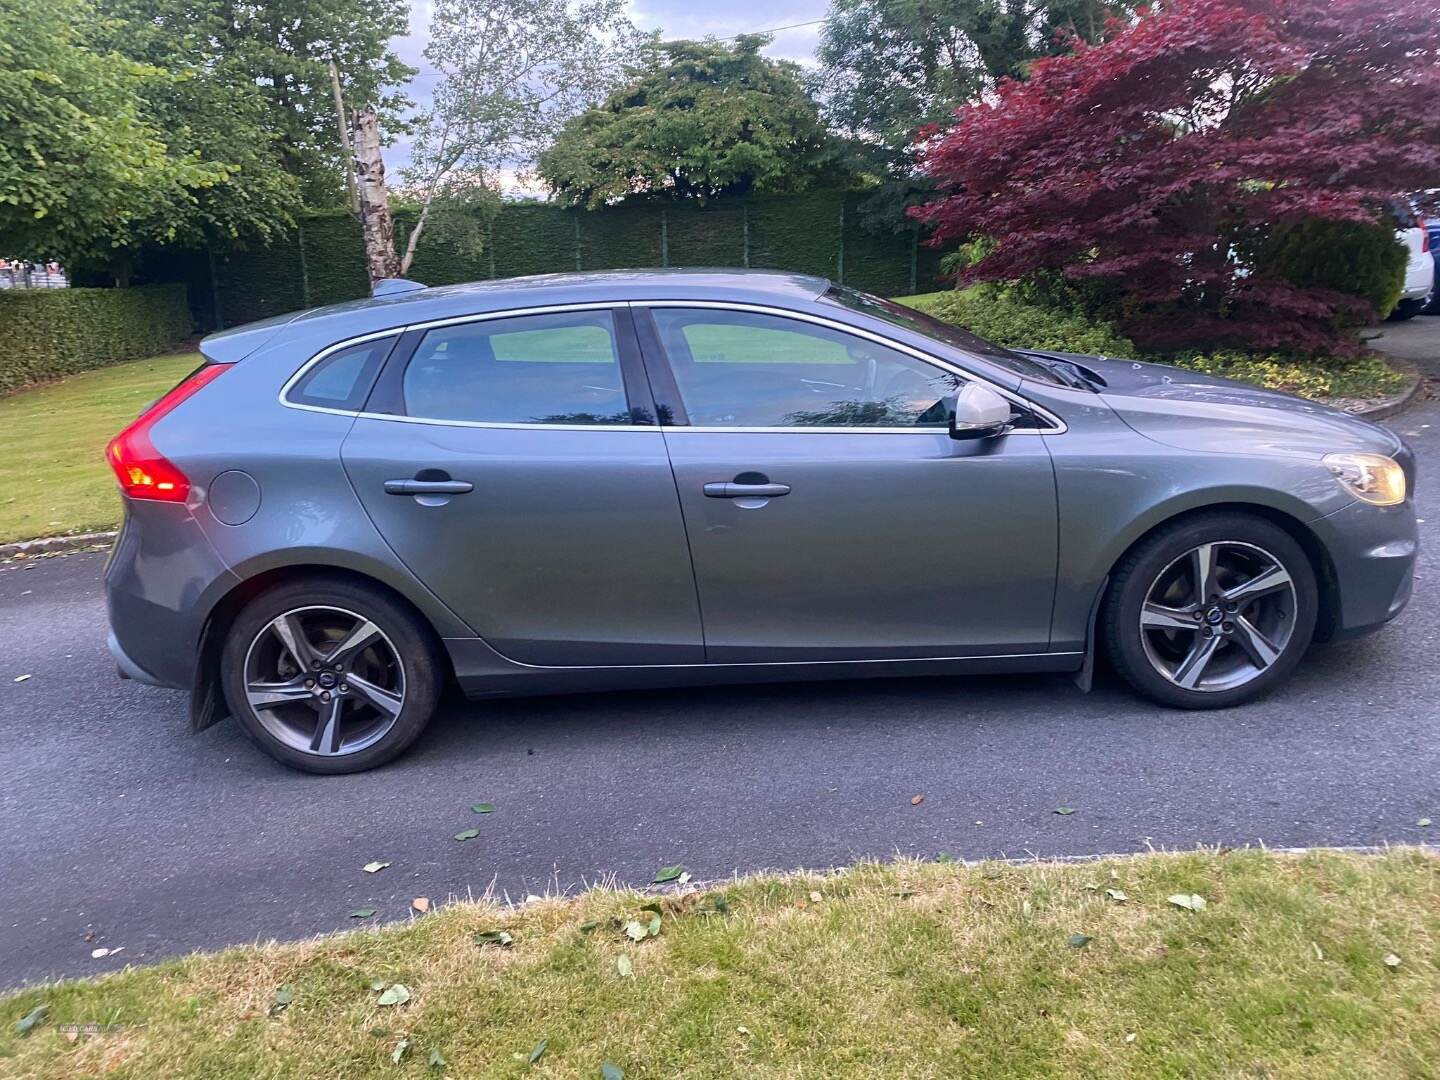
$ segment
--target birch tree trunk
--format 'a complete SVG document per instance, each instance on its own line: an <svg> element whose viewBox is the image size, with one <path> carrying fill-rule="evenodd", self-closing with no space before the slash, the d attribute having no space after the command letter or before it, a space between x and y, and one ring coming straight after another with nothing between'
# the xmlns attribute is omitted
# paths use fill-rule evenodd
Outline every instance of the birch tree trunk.
<svg viewBox="0 0 1440 1080"><path fill-rule="evenodd" d="M356 182L359 194L368 276L372 286L382 278L400 277L400 261L395 248L393 222L389 208L376 112L371 109L356 109L354 116L354 146Z"/></svg>

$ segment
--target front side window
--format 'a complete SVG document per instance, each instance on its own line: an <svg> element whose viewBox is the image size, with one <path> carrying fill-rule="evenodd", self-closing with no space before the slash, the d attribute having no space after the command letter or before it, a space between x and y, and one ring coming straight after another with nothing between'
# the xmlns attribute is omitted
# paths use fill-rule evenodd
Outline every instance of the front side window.
<svg viewBox="0 0 1440 1080"><path fill-rule="evenodd" d="M584 311L509 317L435 328L424 334L405 370L402 382L405 413L411 417L490 423L604 425L631 424L612 315L607 311Z"/></svg>
<svg viewBox="0 0 1440 1080"><path fill-rule="evenodd" d="M760 313L720 309L655 308L652 312L691 425L717 427L947 428L951 399L963 380L958 376L909 355L864 338L800 320Z"/></svg>

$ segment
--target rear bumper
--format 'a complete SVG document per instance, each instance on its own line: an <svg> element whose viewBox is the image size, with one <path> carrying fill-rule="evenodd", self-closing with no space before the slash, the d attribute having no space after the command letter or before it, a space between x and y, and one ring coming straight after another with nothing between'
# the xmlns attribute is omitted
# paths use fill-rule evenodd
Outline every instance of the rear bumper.
<svg viewBox="0 0 1440 1080"><path fill-rule="evenodd" d="M1343 640L1378 630L1401 613L1412 595L1414 566L1418 549L1418 534L1413 502L1408 500L1399 507L1375 507L1359 501L1311 524L1331 557L1338 610L1332 613L1328 640Z"/></svg>
<svg viewBox="0 0 1440 1080"><path fill-rule="evenodd" d="M1403 301L1423 298L1430 293L1435 284L1436 262L1431 253L1426 252L1416 257L1412 257L1407 265L1402 295Z"/></svg>
<svg viewBox="0 0 1440 1080"><path fill-rule="evenodd" d="M191 689L196 674L200 633L205 619L199 601L219 578L233 578L185 506L126 500L124 521L106 565L104 583L110 631L107 643L122 674L146 684L181 689Z"/></svg>

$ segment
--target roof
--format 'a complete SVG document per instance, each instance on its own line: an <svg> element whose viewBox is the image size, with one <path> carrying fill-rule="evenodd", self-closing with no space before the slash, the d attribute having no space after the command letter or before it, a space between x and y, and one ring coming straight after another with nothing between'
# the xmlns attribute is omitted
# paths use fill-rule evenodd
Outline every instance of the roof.
<svg viewBox="0 0 1440 1080"><path fill-rule="evenodd" d="M823 277L788 272L726 268L672 268L559 273L423 288L301 311L218 332L202 340L201 351L214 361L229 362L243 358L273 339L322 338L330 334L334 341L421 322L516 308L602 301L679 300L724 300L804 307L824 293L831 283Z"/></svg>

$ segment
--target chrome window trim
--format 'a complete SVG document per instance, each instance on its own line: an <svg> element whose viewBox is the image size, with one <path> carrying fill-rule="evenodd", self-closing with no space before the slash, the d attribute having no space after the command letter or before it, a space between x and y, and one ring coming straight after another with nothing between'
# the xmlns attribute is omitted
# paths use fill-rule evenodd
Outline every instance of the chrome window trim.
<svg viewBox="0 0 1440 1080"><path fill-rule="evenodd" d="M1022 396L963 368L882 334L807 312L737 301L705 301L660 300L628 302L631 308L700 308L745 311L798 320L862 338L907 355L965 379L985 386L1040 418L1052 427L1042 430L1019 430L1010 432L1009 436L1064 434L1068 427L1059 417ZM665 433L690 431L703 432L857 434L927 434L946 433L946 428L885 427L711 426L690 424L686 426L663 427Z"/></svg>
<svg viewBox="0 0 1440 1080"><path fill-rule="evenodd" d="M450 317L413 323L360 335L331 344L310 358L285 382L276 398L281 406L292 409L358 418L452 427L515 430L625 431L629 432L700 433L902 435L914 436L947 434L944 427L814 427L604 425L544 424L450 420L331 408L289 401L288 393L312 367L339 350L368 341L400 336L411 331L506 318L577 311L607 310L623 306L631 308L675 307L746 311L799 320L867 339L989 388L1053 426L1044 430L1013 430L1009 436L1058 435L1069 430L1061 418L1019 394L959 366L881 334L807 312L738 301L681 300L613 300L528 307Z"/></svg>

